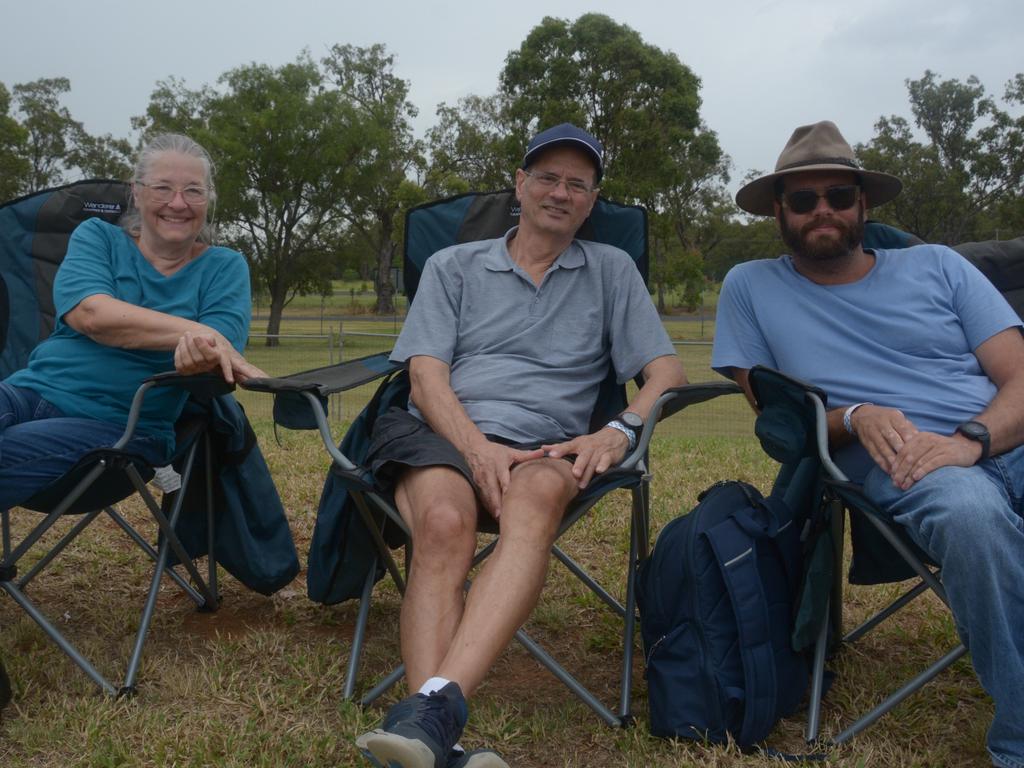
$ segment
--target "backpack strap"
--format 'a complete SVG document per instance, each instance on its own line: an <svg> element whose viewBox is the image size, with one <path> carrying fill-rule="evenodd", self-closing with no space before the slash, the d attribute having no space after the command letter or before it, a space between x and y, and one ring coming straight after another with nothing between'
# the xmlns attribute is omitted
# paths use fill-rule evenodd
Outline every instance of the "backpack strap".
<svg viewBox="0 0 1024 768"><path fill-rule="evenodd" d="M738 633L738 643L744 671L745 691L743 722L739 733L735 735L739 744L749 744L763 739L776 722L777 676L771 640L767 601L758 571L754 538L749 535L734 517L730 516L704 533L712 547L732 605Z"/></svg>

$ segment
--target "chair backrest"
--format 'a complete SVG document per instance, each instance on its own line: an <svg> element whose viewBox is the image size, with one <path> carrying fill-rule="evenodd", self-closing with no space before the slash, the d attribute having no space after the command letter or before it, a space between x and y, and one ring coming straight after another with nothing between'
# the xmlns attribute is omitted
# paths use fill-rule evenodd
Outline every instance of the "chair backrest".
<svg viewBox="0 0 1024 768"><path fill-rule="evenodd" d="M1024 320L1024 236L1012 240L996 241L998 240L964 243L952 247L970 261L997 287L1020 317Z"/></svg>
<svg viewBox="0 0 1024 768"><path fill-rule="evenodd" d="M512 188L500 191L464 194L421 205L409 210L406 216L404 251L404 275L405 289L410 301L414 298L420 277L428 259L437 251L455 244L499 237L519 222L520 205ZM648 223L646 209L640 206L627 205L599 198L590 214L576 234L578 238L615 246L629 254L646 282L648 275ZM626 406L625 389L615 382L614 371L602 384L590 425L593 430L610 420Z"/></svg>
<svg viewBox="0 0 1024 768"><path fill-rule="evenodd" d="M961 243L951 247L965 257L987 277L1004 296L1020 317L1024 320L1024 236L1009 240L995 240ZM897 249L923 243L919 238L888 225L869 220L865 226L863 245L867 248Z"/></svg>
<svg viewBox="0 0 1024 768"><path fill-rule="evenodd" d="M25 366L31 350L50 334L54 326L53 283L58 268L65 255L71 232L84 220L98 216L115 223L124 212L129 188L125 182L109 180L87 180L38 192L0 205L0 379Z"/></svg>
<svg viewBox="0 0 1024 768"><path fill-rule="evenodd" d="M432 254L454 244L500 237L519 221L520 205L512 189L464 194L421 205L409 210L406 216L404 252L404 277L406 293L412 301L425 264ZM576 233L578 238L616 246L629 254L646 282L648 275L648 226L646 209L640 206L626 205L599 198L591 214Z"/></svg>

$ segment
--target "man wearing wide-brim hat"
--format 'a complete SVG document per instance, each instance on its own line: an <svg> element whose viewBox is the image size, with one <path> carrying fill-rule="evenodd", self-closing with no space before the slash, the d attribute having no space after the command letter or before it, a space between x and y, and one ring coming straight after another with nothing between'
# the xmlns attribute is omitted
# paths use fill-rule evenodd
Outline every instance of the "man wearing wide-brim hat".
<svg viewBox="0 0 1024 768"><path fill-rule="evenodd" d="M982 684L995 701L996 713L987 738L993 764L1007 768L1024 766L1024 709L1018 700L1024 688L1024 582L1024 346L1020 319L989 281L965 259L945 246L921 245L899 250L863 248L865 210L897 197L901 185L897 178L863 168L833 122L798 127L781 153L775 171L749 183L737 193L737 205L753 214L774 215L790 253L775 259L746 262L731 269L724 282L718 307L712 367L741 384L753 402L747 375L752 365L763 364L821 387L828 395L830 443L837 462L911 538L940 565L949 602Z"/></svg>

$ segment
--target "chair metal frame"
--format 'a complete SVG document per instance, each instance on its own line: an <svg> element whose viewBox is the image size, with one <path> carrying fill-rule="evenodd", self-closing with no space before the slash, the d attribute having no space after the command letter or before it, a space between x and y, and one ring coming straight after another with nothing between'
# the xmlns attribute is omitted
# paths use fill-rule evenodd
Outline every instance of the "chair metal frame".
<svg viewBox="0 0 1024 768"><path fill-rule="evenodd" d="M155 610L162 576L169 576L201 610L216 610L219 602L213 542L214 532L213 477L210 465L209 436L204 427L191 436L177 457L183 490L176 492L170 513L166 515L146 484L153 469L124 449L134 434L146 393L154 387L182 386L189 390L220 394L234 388L213 376L182 377L172 372L148 378L135 392L124 433L111 448L90 452L70 471L49 485L25 503L25 509L44 513L45 517L19 542L13 543L9 510L0 510L2 553L0 560L0 586L63 652L106 693L117 697L134 694L144 646ZM155 564L123 682L117 687L94 666L53 623L27 594L28 585L104 511ZM191 481L200 444L206 446L206 508L208 531L208 569L205 579L189 556L175 531L185 497L184 489ZM114 505L137 492L157 525L159 540L155 547L123 517ZM21 576L18 572L19 563L58 521L69 515L80 515L79 520L39 559ZM130 490L119 489L94 508L89 509L78 504L85 493L117 472L123 472L130 483ZM37 500L70 483L71 487L61 501L52 507L41 506ZM191 579L191 584L169 561L172 553Z"/></svg>
<svg viewBox="0 0 1024 768"><path fill-rule="evenodd" d="M823 498L816 501L827 505L832 545L832 584L813 645L810 689L805 737L808 742L817 742L820 736L822 699L824 694L826 657L843 644L855 642L925 592L932 591L948 606L939 570L931 568L913 550L897 527L882 518L857 485L853 484L834 462L829 451L827 414L824 392L808 384L763 366L757 366L750 371L751 386L761 408L763 392L762 373L769 373L802 391L805 423L809 433L804 436L817 460ZM848 632L843 633L843 563L846 514L863 516L916 574L919 581L887 606ZM964 646L960 644L896 690L826 742L837 746L848 741L882 717L966 653Z"/></svg>
<svg viewBox="0 0 1024 768"><path fill-rule="evenodd" d="M931 591L948 607L948 600L941 582L941 569L929 567L908 545L904 535L881 517L868 500L833 461L828 450L828 425L824 401L815 392L808 392L807 397L815 412L815 439L825 476L825 484L851 515L862 515L912 569L920 580L887 606L841 637L841 643L851 643L869 632L922 594ZM842 621L842 580L844 520L841 507L833 517L835 549L834 570L835 582L828 606L829 621L823 623L815 645L810 704L805 738L810 742L819 739L820 717L829 624L841 631ZM959 644L891 693L886 698L830 739L829 743L837 745L845 743L867 728L925 685L967 653L966 646Z"/></svg>

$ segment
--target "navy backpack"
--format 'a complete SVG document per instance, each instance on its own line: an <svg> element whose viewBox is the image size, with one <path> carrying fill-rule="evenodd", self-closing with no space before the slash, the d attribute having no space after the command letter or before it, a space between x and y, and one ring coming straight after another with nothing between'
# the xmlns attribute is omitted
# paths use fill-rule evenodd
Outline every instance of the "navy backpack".
<svg viewBox="0 0 1024 768"><path fill-rule="evenodd" d="M793 611L802 578L801 533L787 504L778 497L764 498L757 489L741 481L718 482L701 494L695 510L668 523L659 535L651 556L639 565L637 584L648 686L650 731L655 736L724 742L731 736L742 747L764 740L778 719L796 712L808 684L808 664L804 655L792 650Z"/></svg>

